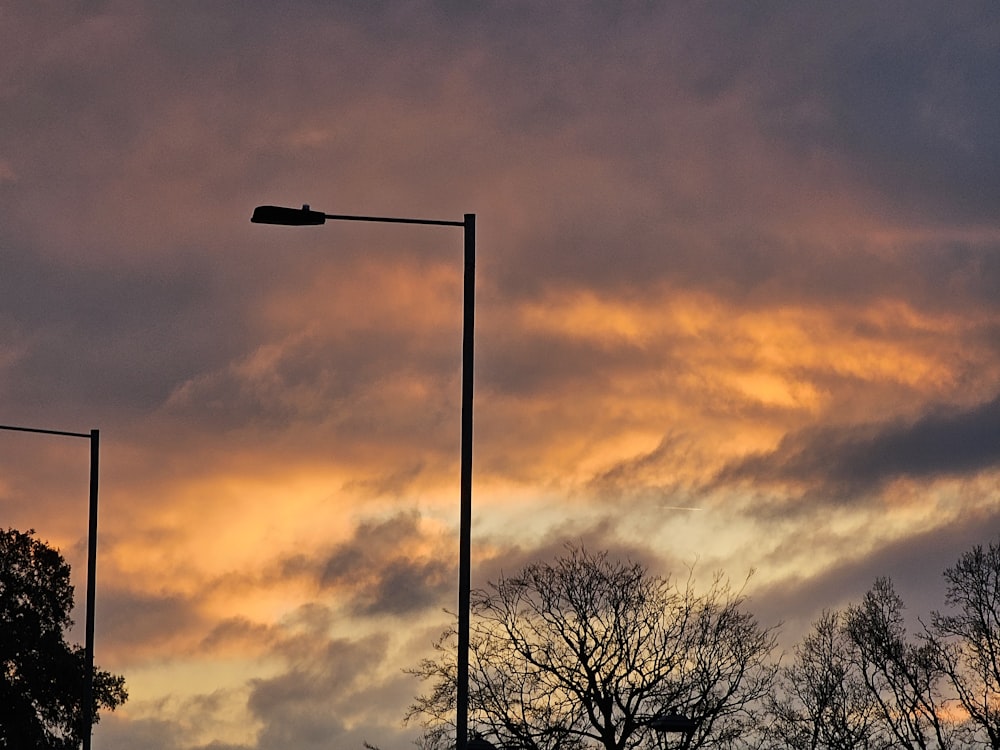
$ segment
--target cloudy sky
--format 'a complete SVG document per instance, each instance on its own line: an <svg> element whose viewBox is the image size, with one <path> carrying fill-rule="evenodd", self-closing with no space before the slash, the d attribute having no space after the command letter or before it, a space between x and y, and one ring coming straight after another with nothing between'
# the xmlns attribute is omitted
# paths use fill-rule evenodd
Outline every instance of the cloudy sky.
<svg viewBox="0 0 1000 750"><path fill-rule="evenodd" d="M337 223L299 229L250 224L255 204L302 205L333 213L478 220L473 576L477 585L575 541L645 560L656 573L721 570L738 582L753 568L750 608L792 640L820 610L860 598L876 575L890 575L915 614L941 606L941 571L972 545L1000 533L1000 12L997 2L567 2L6 0L0 21L0 423L85 432L99 427L102 445L97 663L126 675L132 699L95 730L98 750L229 750L406 747L417 730L400 719L419 685L401 671L424 656L456 606L462 245L460 228ZM82 600L86 522L86 441L7 432L0 435L0 525L35 530L69 557Z"/></svg>

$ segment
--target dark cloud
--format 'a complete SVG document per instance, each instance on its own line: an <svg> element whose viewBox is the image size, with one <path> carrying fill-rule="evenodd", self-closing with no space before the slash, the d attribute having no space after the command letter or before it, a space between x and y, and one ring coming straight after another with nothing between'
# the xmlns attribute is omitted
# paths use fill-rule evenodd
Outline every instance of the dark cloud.
<svg viewBox="0 0 1000 750"><path fill-rule="evenodd" d="M319 575L320 585L350 594L348 608L361 615L404 615L440 606L443 596L454 588L456 558L453 553L443 553L439 540L429 538L419 525L420 515L414 512L398 515L383 521L364 521L357 526L351 539L335 548L323 565Z"/></svg>
<svg viewBox="0 0 1000 750"><path fill-rule="evenodd" d="M1000 152L988 126L1000 113L1000 99L992 72L1000 63L997 43L1000 27L996 4L981 2L964 5L959 13L951 13L933 3L869 6L854 4L852 10L799 6L772 15L756 74L750 73L763 95L756 116L767 130L807 156L826 153L843 160L864 184L877 191L886 204L894 205L901 215L933 221L990 220L1000 189L995 168Z"/></svg>
<svg viewBox="0 0 1000 750"><path fill-rule="evenodd" d="M448 560L416 561L408 559L393 561L383 567L377 585L369 588L358 598L361 612L371 615L405 615L412 612L420 612L441 603L442 595L454 587L454 564Z"/></svg>
<svg viewBox="0 0 1000 750"><path fill-rule="evenodd" d="M723 469L716 479L721 482L750 481L760 484L788 482L816 487L820 485L851 494L862 493L899 478L929 479L952 476L968 476L1000 466L1000 397L968 409L948 410L940 407L909 423L877 424L840 427L817 427L786 436L773 452L747 457Z"/></svg>
<svg viewBox="0 0 1000 750"><path fill-rule="evenodd" d="M6 329L18 352L3 372L2 397L36 413L59 412L87 403L91 414L116 415L150 411L166 400L173 389L211 363L233 355L233 348L220 340L214 330L229 314L214 295L211 272L196 260L184 267L111 268L43 261L26 253L5 259L0 281L0 321L8 320ZM231 319L225 321L234 343L240 324ZM102 426L110 426L105 415Z"/></svg>
<svg viewBox="0 0 1000 750"><path fill-rule="evenodd" d="M920 277L903 257L893 263L840 241L832 248L809 228L796 228L803 212L843 211L845 222L888 206L926 226L961 226L970 221L989 225L998 192L996 143L991 126L1000 104L989 72L997 68L996 6L978 2L955 16L925 3L893 10L854 4L852 12L806 6L651 13L633 26L614 26L592 41L587 59L617 59L587 90L564 93L578 98L577 114L545 160L560 167L550 174L531 175L521 190L549 212L532 233L537 244L503 272L517 275L503 282L507 293L523 292L543 279L584 280L604 286L677 278L731 292L765 286L785 299L798 290L827 297L830 289L866 290L866 295L904 291L914 282L935 284L939 276ZM640 145L645 170L621 171L633 158L620 152ZM684 181L695 172L701 190L685 195ZM593 159L586 173L568 155ZM734 142L725 134L741 128L747 137ZM602 116L601 105L615 106L616 117ZM652 38L665 40L658 52L646 46ZM634 81L611 79L614 74L634 76ZM671 56L672 44L685 51ZM857 251L856 263L843 262Z"/></svg>

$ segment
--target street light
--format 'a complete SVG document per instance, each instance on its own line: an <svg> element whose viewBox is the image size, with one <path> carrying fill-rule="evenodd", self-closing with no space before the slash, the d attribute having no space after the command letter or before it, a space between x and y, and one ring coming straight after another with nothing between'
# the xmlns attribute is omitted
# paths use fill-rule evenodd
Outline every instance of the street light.
<svg viewBox="0 0 1000 750"><path fill-rule="evenodd" d="M667 734L674 733L683 735L683 742L682 747L687 747L687 745L698 726L698 721L687 717L677 712L672 712L665 714L661 714L653 718L649 723L649 727L662 734Z"/></svg>
<svg viewBox="0 0 1000 750"><path fill-rule="evenodd" d="M473 369L475 274L475 214L465 214L462 221L439 220L328 214L310 209L309 205L303 205L301 209L264 205L254 209L250 222L294 226L322 225L328 220L451 226L463 227L464 236L464 271L461 429L460 508L460 537L458 591L457 713L456 722L457 750L467 750L470 620L471 578L471 487L472 465Z"/></svg>
<svg viewBox="0 0 1000 750"><path fill-rule="evenodd" d="M88 563L85 626L85 656L86 676L83 695L83 707L85 718L85 729L83 737L83 750L90 750L93 721L94 641L94 624L96 579L99 457L99 429L93 429L88 433L84 433L4 425L0 425L0 430L34 433L88 439L90 444Z"/></svg>

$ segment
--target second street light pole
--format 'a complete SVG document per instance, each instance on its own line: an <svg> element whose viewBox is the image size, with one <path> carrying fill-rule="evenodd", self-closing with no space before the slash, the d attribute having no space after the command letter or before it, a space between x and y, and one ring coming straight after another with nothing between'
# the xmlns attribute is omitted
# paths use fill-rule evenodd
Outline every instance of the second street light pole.
<svg viewBox="0 0 1000 750"><path fill-rule="evenodd" d="M89 433L84 433L4 425L0 425L0 430L53 435L89 439L90 447L88 550L87 583L85 623L85 664L86 676L84 681L82 701L85 723L82 746L84 750L90 750L94 720L93 700L96 579L98 516L99 460L99 429L92 429Z"/></svg>
<svg viewBox="0 0 1000 750"><path fill-rule="evenodd" d="M85 646L87 678L84 691L85 701L86 728L83 743L83 750L90 750L91 746L94 720L94 652L95 630L96 582L98 517L99 432L97 429L91 429L90 434L90 456L88 550L87 607L85 633Z"/></svg>
<svg viewBox="0 0 1000 750"><path fill-rule="evenodd" d="M475 234L476 214L465 214L463 221L456 221L328 214L311 210L307 204L300 209L275 206L258 206L254 211L250 221L258 223L299 226L324 224L326 220L332 220L453 226L463 227L464 239L462 381L461 414L459 560L458 587L458 613L456 739L457 750L466 750L468 739L469 669L471 588L471 535L473 391L475 286L475 266L476 244Z"/></svg>

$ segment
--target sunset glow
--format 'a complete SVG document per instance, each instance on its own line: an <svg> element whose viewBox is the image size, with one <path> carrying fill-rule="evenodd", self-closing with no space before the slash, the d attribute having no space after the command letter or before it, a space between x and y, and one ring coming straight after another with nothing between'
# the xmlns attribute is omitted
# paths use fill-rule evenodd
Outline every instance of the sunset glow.
<svg viewBox="0 0 1000 750"><path fill-rule="evenodd" d="M858 599L876 576L890 575L915 616L939 604L940 573L966 549L1000 533L1000 7L995 3L880 5L806 2L783 6L731 3L266 3L12 2L0 14L0 424L102 432L96 656L100 667L125 674L131 700L95 728L95 750L235 750L406 747L420 729L401 720L419 685L402 671L426 655L456 608L462 300L462 233L449 228L332 222L309 228L250 224L254 205L310 205L317 211L454 220L477 214L473 585L577 543L644 561L656 574L750 577L748 605L766 625L783 623L782 644L793 643L819 612ZM72 562L82 640L87 484L86 446L49 437L0 434L0 526L35 530Z"/></svg>

